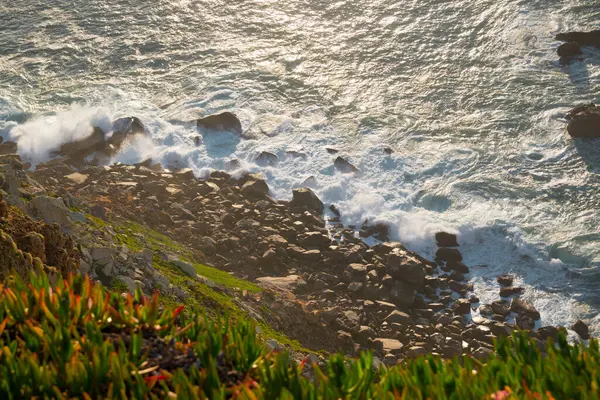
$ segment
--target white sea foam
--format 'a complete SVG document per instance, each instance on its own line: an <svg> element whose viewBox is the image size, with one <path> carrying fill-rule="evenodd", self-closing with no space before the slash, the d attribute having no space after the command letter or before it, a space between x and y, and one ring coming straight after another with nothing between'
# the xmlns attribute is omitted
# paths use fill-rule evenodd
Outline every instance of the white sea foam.
<svg viewBox="0 0 600 400"><path fill-rule="evenodd" d="M19 152L24 159L35 164L46 161L50 158L52 152L60 148L62 144L86 138L92 133L94 127L102 128L104 132L110 132L111 126L111 119L107 109L100 107L86 107L75 104L70 110L46 116L39 116L21 125L13 126L8 135L10 140L14 141L18 144Z"/></svg>

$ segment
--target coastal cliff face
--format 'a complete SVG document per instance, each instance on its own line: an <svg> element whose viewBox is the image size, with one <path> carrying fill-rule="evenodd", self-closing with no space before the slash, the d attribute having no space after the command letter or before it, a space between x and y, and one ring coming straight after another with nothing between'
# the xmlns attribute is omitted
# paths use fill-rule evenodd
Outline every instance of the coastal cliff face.
<svg viewBox="0 0 600 400"><path fill-rule="evenodd" d="M399 243L385 242L386 226L344 227L339 221L339 210L324 204L307 188L294 190L292 201L277 201L269 197L269 188L261 176L250 174L237 178L215 170L207 180L198 180L190 170L167 171L149 162L136 165L86 166L79 168L68 156L37 165L34 171L25 171L18 155L0 156L4 193L2 231L4 277L10 265L25 278L31 269L41 267L65 274L75 271L87 275L110 288L132 293L137 287L150 296L157 291L163 304L182 305L216 314L226 312L240 320L256 320L262 336L270 348L291 350L300 359L313 352L341 352L353 356L364 350L374 350L377 360L391 366L404 359L432 353L447 358L468 354L484 360L492 354L494 340L523 329L543 349L548 338L556 339L560 329L553 327L535 328L540 315L531 304L519 299L522 289L512 286L512 276L499 277L501 300L482 306L466 280L470 269L463 263L456 236L440 232L436 237L439 247L434 262L408 250ZM362 239L371 235L383 240L370 247ZM582 338L590 334L582 328Z"/></svg>

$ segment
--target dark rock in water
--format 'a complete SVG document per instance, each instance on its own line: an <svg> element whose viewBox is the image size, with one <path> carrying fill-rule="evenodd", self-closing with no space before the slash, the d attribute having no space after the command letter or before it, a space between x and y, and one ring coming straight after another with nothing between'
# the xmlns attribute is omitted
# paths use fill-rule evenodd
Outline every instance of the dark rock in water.
<svg viewBox="0 0 600 400"><path fill-rule="evenodd" d="M508 287L512 285L514 280L514 276L509 274L503 274L497 278L497 281L501 286Z"/></svg>
<svg viewBox="0 0 600 400"><path fill-rule="evenodd" d="M513 295L519 295L523 293L524 289L520 287L504 287L500 288L500 296L503 297L509 297Z"/></svg>
<svg viewBox="0 0 600 400"><path fill-rule="evenodd" d="M201 144L201 137L199 136L195 136L194 139L194 143L197 147L198 146Z"/></svg>
<svg viewBox="0 0 600 400"><path fill-rule="evenodd" d="M511 301L510 310L519 314L523 314L528 316L535 320L540 320L540 315L533 305L523 300L516 298Z"/></svg>
<svg viewBox="0 0 600 400"><path fill-rule="evenodd" d="M326 151L330 154L335 154L339 153L339 150L335 149L336 148L326 147Z"/></svg>
<svg viewBox="0 0 600 400"><path fill-rule="evenodd" d="M559 60L562 65L565 65L577 60L580 61L584 59L578 56L582 55L581 47L578 43L574 42L568 42L559 46L557 50L558 55L560 56L560 60Z"/></svg>
<svg viewBox="0 0 600 400"><path fill-rule="evenodd" d="M557 52L560 57L571 57L583 54L582 50L581 52L581 47L578 43L574 42L569 42L562 44L558 47Z"/></svg>
<svg viewBox="0 0 600 400"><path fill-rule="evenodd" d="M105 132L99 128L94 128L92 133L87 138L72 142L63 144L59 149L58 154L64 156L68 156L74 159L81 159L94 152L104 150L106 146L105 137Z"/></svg>
<svg viewBox="0 0 600 400"><path fill-rule="evenodd" d="M530 316L526 315L518 315L516 318L516 323L518 327L525 330L529 330L534 329L535 325L534 321Z"/></svg>
<svg viewBox="0 0 600 400"><path fill-rule="evenodd" d="M331 204L329 208L333 214L334 213L337 217L341 217L341 213L340 212L334 204Z"/></svg>
<svg viewBox="0 0 600 400"><path fill-rule="evenodd" d="M570 32L557 34L555 38L556 40L570 42L574 42L582 46L593 46L600 47L600 30L595 30L590 32Z"/></svg>
<svg viewBox="0 0 600 400"><path fill-rule="evenodd" d="M600 108L593 103L583 105L573 108L566 116L566 118L569 122L567 128L568 133L573 137L584 138L593 138L600 137Z"/></svg>
<svg viewBox="0 0 600 400"><path fill-rule="evenodd" d="M458 247L459 245L457 241L457 236L454 234L449 233L445 232L439 232L435 234L435 237L438 247Z"/></svg>
<svg viewBox="0 0 600 400"><path fill-rule="evenodd" d="M17 143L9 141L3 142L5 143L0 144L0 155L12 154L16 153L18 148Z"/></svg>
<svg viewBox="0 0 600 400"><path fill-rule="evenodd" d="M108 140L109 144L112 144L116 146L121 144L128 136L138 134L145 134L145 128L143 124L139 118L135 117L126 117L124 118L120 118L114 121L112 125L113 136Z"/></svg>
<svg viewBox="0 0 600 400"><path fill-rule="evenodd" d="M358 171L358 169L348 161L339 155L335 160L334 163L335 168L337 169L343 173L353 173Z"/></svg>
<svg viewBox="0 0 600 400"><path fill-rule="evenodd" d="M240 121L233 113L229 112L224 112L222 113L208 116L197 120L197 126L210 130L225 130L241 135L242 133L242 126Z"/></svg>
<svg viewBox="0 0 600 400"><path fill-rule="evenodd" d="M276 165L279 161L279 160L278 156L270 152L264 151L263 150L255 159L255 161L260 164L272 166Z"/></svg>
<svg viewBox="0 0 600 400"><path fill-rule="evenodd" d="M439 248L436 253L436 259L438 259L444 262L454 261L461 262L462 260L462 256L459 250L450 248Z"/></svg>
<svg viewBox="0 0 600 400"><path fill-rule="evenodd" d="M586 340L590 338L589 328L583 321L579 320L572 326L572 328L582 339Z"/></svg>
<svg viewBox="0 0 600 400"><path fill-rule="evenodd" d="M389 147L384 147L383 152L388 155L390 155L394 153L393 149L392 149Z"/></svg>
<svg viewBox="0 0 600 400"><path fill-rule="evenodd" d="M314 212L320 215L323 211L323 204L321 200L313 193L311 189L307 188L293 189L293 197L289 205L294 208L306 209Z"/></svg>
<svg viewBox="0 0 600 400"><path fill-rule="evenodd" d="M456 261L452 260L447 262L446 266L451 269L455 271L457 271L464 274L470 272L469 268L463 263L459 261Z"/></svg>

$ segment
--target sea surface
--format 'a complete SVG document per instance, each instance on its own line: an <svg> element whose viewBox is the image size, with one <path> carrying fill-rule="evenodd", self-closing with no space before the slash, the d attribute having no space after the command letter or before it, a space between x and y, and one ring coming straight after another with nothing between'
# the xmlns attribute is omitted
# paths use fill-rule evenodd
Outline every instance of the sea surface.
<svg viewBox="0 0 600 400"><path fill-rule="evenodd" d="M471 281L483 303L498 299L497 275L512 272L542 315L542 323L569 326L579 318L600 329L600 139L575 141L566 134L564 115L575 104L600 100L600 50L585 49L585 61L566 66L558 64L556 32L600 29L600 3L596 0L304 0L32 0L16 1L0 0L0 135L19 142L21 156L34 163L45 161L62 142L86 136L94 125L110 131L110 121L120 116L138 116L153 136L133 142L111 161L136 162L151 157L170 166L190 166L200 177L236 158L243 162L240 171L260 171L266 176L275 198L290 199L291 190L313 176L313 188L324 201L339 206L346 224L360 224L365 220L390 222L393 238L431 258L435 252L433 233L442 229L458 233L462 251L472 271ZM235 111L251 139L240 140L229 133L205 138L199 147L193 143L199 133L192 120L219 111ZM361 171L355 175L336 172L328 146L336 148ZM258 165L253 159L262 151L271 151L281 158L277 166ZM304 152L305 158L286 157L289 150ZM395 151L390 155L383 153L386 146Z"/></svg>

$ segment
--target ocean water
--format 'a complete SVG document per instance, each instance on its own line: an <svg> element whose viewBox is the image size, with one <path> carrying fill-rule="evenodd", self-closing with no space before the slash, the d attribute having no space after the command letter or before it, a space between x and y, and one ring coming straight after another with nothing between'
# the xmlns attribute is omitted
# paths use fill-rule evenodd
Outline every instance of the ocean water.
<svg viewBox="0 0 600 400"><path fill-rule="evenodd" d="M578 103L600 100L600 50L586 49L585 62L559 66L554 35L561 31L599 29L600 7L598 0L375 0L371 1L219 0L30 0L18 2L0 1L0 136L19 142L21 155L34 163L46 160L61 143L85 136L94 125L109 130L111 119L135 114L145 123L152 136L135 140L111 161L136 162L151 157L168 165L190 166L201 177L236 157L244 169L265 174L275 197L285 199L311 175L314 189L324 201L338 205L347 224L359 224L366 219L391 223L393 238L431 258L435 250L433 234L442 229L458 233L466 263L470 265L477 295L486 303L498 299L497 275L511 271L541 314L543 324L569 325L581 318L600 331L600 139L574 142L566 133L565 112ZM227 133L205 138L199 147L194 144L196 117L227 110L235 112L253 139L241 140ZM337 173L326 147L335 147L361 171L356 174ZM281 158L277 166L258 165L253 159L262 151L271 151ZM285 156L288 150L304 152L304 159ZM393 148L394 154L384 154L383 147Z"/></svg>

